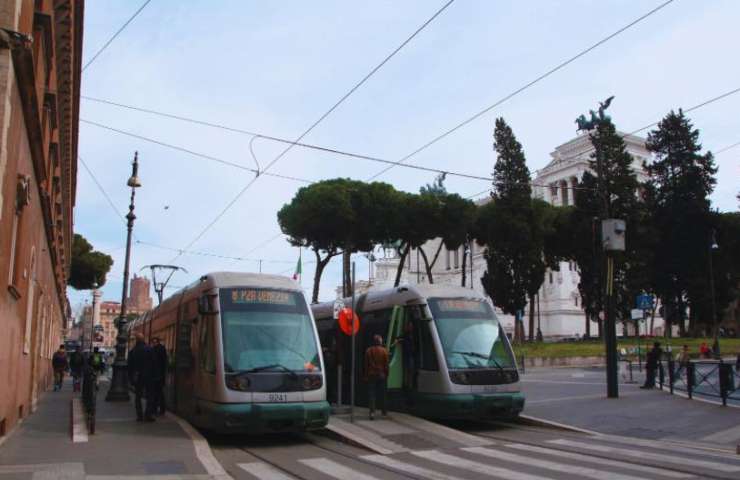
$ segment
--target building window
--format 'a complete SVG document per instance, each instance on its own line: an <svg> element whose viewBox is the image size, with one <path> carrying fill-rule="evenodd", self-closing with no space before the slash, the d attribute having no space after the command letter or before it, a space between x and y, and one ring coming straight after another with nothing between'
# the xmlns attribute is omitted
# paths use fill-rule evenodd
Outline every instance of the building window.
<svg viewBox="0 0 740 480"><path fill-rule="evenodd" d="M11 235L11 242L9 255L8 288L12 294L16 299L20 298L20 291L19 287L22 274L22 265L19 264L21 260L17 254L22 230L22 214L24 209L30 202L30 177L25 175L18 175L16 186L16 192L15 205Z"/></svg>

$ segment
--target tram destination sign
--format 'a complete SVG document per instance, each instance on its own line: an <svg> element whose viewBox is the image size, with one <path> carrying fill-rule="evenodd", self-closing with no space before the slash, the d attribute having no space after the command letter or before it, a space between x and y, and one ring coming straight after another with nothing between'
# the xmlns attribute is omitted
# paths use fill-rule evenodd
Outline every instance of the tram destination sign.
<svg viewBox="0 0 740 480"><path fill-rule="evenodd" d="M442 312L464 312L487 313L486 305L481 301L470 299L439 299L437 302L437 308Z"/></svg>
<svg viewBox="0 0 740 480"><path fill-rule="evenodd" d="M290 292L276 290L249 288L236 288L231 291L231 300L232 304L262 304L277 305L296 306L296 296Z"/></svg>

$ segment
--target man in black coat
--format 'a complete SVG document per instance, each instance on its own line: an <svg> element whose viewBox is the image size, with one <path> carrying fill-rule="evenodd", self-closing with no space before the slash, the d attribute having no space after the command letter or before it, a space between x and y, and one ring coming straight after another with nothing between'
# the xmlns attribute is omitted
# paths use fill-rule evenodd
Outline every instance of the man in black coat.
<svg viewBox="0 0 740 480"><path fill-rule="evenodd" d="M151 422L155 420L154 416L155 410L155 390L154 386L155 374L155 359L153 349L145 343L144 336L140 333L136 333L136 344L129 353L128 358L128 370L129 380L135 389L135 404L137 417L137 421L144 421ZM146 410L143 412L141 400L143 395L146 395Z"/></svg>
<svg viewBox="0 0 740 480"><path fill-rule="evenodd" d="M155 400L155 413L162 415L165 413L165 401L164 390L168 364L168 357L167 350L158 337L154 337L152 340L152 347L154 355L155 363L154 394Z"/></svg>
<svg viewBox="0 0 740 480"><path fill-rule="evenodd" d="M645 384L639 388L646 389L651 389L655 387L656 374L656 370L661 367L660 363L662 356L662 350L660 346L660 342L654 342L653 348L648 353L646 357L646 377Z"/></svg>

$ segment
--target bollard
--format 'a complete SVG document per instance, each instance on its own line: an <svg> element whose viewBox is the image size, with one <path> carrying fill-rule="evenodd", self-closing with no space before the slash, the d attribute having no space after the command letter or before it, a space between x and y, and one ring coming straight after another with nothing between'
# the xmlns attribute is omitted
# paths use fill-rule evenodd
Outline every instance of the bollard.
<svg viewBox="0 0 740 480"><path fill-rule="evenodd" d="M690 361L686 367L687 373L687 382L686 380L688 399L692 399L693 390L695 378L694 376L695 372L695 364Z"/></svg>
<svg viewBox="0 0 740 480"><path fill-rule="evenodd" d="M674 360L670 359L668 361L668 368L669 386L670 394L673 394L674 392L675 372L674 368L675 368Z"/></svg>
<svg viewBox="0 0 740 480"><path fill-rule="evenodd" d="M727 406L727 399L729 391L731 390L730 383L733 379L732 378L732 365L724 363L720 360L719 368L720 390L723 406Z"/></svg>

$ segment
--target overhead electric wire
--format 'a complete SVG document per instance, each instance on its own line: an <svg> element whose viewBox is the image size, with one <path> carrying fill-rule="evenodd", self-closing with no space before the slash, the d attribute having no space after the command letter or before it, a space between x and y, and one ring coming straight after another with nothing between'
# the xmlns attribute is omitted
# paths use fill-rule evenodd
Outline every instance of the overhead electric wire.
<svg viewBox="0 0 740 480"><path fill-rule="evenodd" d="M111 37L93 56L82 68L83 73L98 57L118 36L141 12L152 0L146 0L139 8Z"/></svg>
<svg viewBox="0 0 740 480"><path fill-rule="evenodd" d="M402 49L454 2L454 0L449 0L404 41L377 65L346 93L328 110L323 114L307 129L294 141L299 142L335 110ZM203 229L186 245L185 249L188 249L207 233L239 199L257 180L259 175L249 181L238 193L217 215L207 226ZM268 170L286 154L293 148L293 144L289 145L267 165L262 173ZM179 258L175 257L173 261Z"/></svg>
<svg viewBox="0 0 740 480"><path fill-rule="evenodd" d="M263 175L286 179L309 184L314 181L291 176L261 171L244 165L226 160L210 155L198 152L179 146L119 129L92 121L80 119L80 122L118 133L124 135L172 149L198 157L254 173L258 176Z"/></svg>
<svg viewBox="0 0 740 480"><path fill-rule="evenodd" d="M166 246L146 241L137 240L136 243L142 245L164 250L195 256L213 257L215 258L232 260L242 262L255 262L291 264L295 262L292 260L286 260L268 259L239 257L208 252L189 250L183 250L178 248Z"/></svg>
<svg viewBox="0 0 740 480"><path fill-rule="evenodd" d="M740 87L739 87L732 90L707 100L697 105L691 107L682 111L685 113L688 113L725 98L734 94L740 92ZM652 127L658 125L662 119L633 131L625 135L633 135L647 129Z"/></svg>
<svg viewBox="0 0 740 480"><path fill-rule="evenodd" d="M82 158L78 156L78 158L89 175L112 209L113 209L117 216L119 216L124 223L127 221L125 217L118 209L106 191L102 186L92 171L86 163Z"/></svg>
<svg viewBox="0 0 740 480"><path fill-rule="evenodd" d="M502 98L453 127L434 138L415 150L400 159L398 163L404 163L411 158L446 137L479 118L495 108L541 81L583 56L662 9L675 0L668 0L649 11L621 28L565 61L559 64L533 80ZM392 165L383 169L368 179L372 180L376 178L393 168L396 165Z"/></svg>
<svg viewBox="0 0 740 480"><path fill-rule="evenodd" d="M423 171L472 179L489 181L491 177L484 177L477 175L450 171L417 165L406 164L374 156L346 151L328 147L288 140L283 138L261 133L253 132L232 127L166 113L117 103L104 100L94 99L96 101L121 107L175 119L252 136L253 139L260 138L276 142L336 155L354 158ZM84 120L80 120L86 123L127 135L143 138L134 134L95 122ZM269 175L264 169L248 169L252 172ZM158 141L148 140L161 145L172 146ZM229 163L219 159L215 160L224 163ZM181 147L173 147L185 151L187 151ZM247 168L237 164L238 168Z"/></svg>
<svg viewBox="0 0 740 480"><path fill-rule="evenodd" d="M740 142L736 142L736 143L730 145L722 148L714 152L714 154L715 156L725 152L733 148L740 146Z"/></svg>

